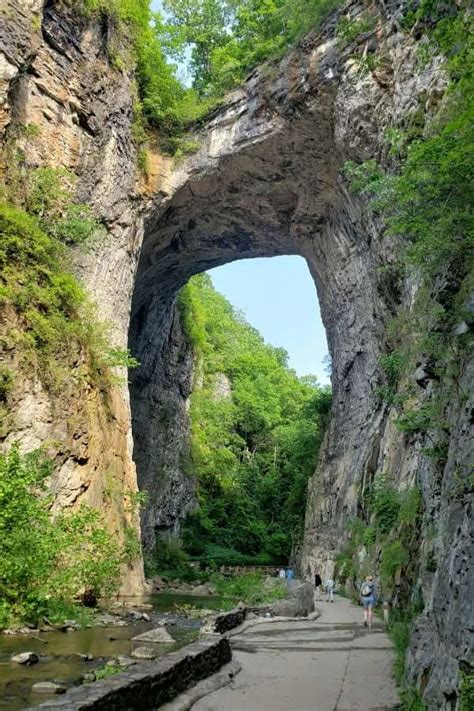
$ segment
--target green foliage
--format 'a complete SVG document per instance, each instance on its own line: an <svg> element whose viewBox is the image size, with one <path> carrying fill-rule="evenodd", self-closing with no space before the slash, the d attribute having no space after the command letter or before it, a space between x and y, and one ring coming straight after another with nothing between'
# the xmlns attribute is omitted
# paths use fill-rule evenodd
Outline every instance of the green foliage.
<svg viewBox="0 0 474 711"><path fill-rule="evenodd" d="M2 365L0 367L0 402L4 402L12 388L14 383L14 373L8 366Z"/></svg>
<svg viewBox="0 0 474 711"><path fill-rule="evenodd" d="M86 507L74 512L63 511L52 515L50 509L52 502L46 491L46 482L52 471L52 464L39 451L23 456L15 445L7 454L0 454L0 596L2 603L0 614L4 626L16 619L36 620L44 615L54 617L61 609L69 610L74 597L83 589L93 590L96 595L109 595L116 591L119 578L120 556L116 543L103 526L99 512Z"/></svg>
<svg viewBox="0 0 474 711"><path fill-rule="evenodd" d="M171 24L175 31L175 56L183 56L184 47L191 47L191 70L195 87L201 96L217 96L241 82L249 71L265 60L279 56L306 31L312 27L317 27L328 14L339 4L338 0L247 0L237 3L233 0L167 0L164 4L171 17Z"/></svg>
<svg viewBox="0 0 474 711"><path fill-rule="evenodd" d="M227 576L215 574L211 577L210 582L220 596L231 597L236 600L241 601L249 605L257 605L271 602L285 597L287 593L287 587L286 582L276 578L267 578L258 573L247 573L243 575Z"/></svg>
<svg viewBox="0 0 474 711"><path fill-rule="evenodd" d="M361 16L353 19L347 16L343 16L339 19L336 32L341 44L348 44L360 37L360 36L373 31L375 26L375 18L367 13L363 13Z"/></svg>
<svg viewBox="0 0 474 711"><path fill-rule="evenodd" d="M470 711L474 706L474 672L473 665L469 664L468 670L461 671L461 683L459 689L460 693L459 704L459 711Z"/></svg>
<svg viewBox="0 0 474 711"><path fill-rule="evenodd" d="M382 534L388 534L392 529L397 520L400 507L399 493L389 481L385 475L381 474L375 477L372 489L372 496L370 504L370 509L373 513L376 525Z"/></svg>
<svg viewBox="0 0 474 711"><path fill-rule="evenodd" d="M129 349L125 349L110 347L104 355L104 360L109 367L118 367L133 368L138 367L139 363L130 353Z"/></svg>
<svg viewBox="0 0 474 711"><path fill-rule="evenodd" d="M180 540L172 538L170 539L161 539L157 540L154 550L145 557L145 572L148 577L155 575L159 575L169 579L176 579L189 582L206 578L206 574L199 571L189 563L189 556L183 548Z"/></svg>
<svg viewBox="0 0 474 711"><path fill-rule="evenodd" d="M386 375L388 385L392 390L396 390L401 376L406 367L407 357L403 351L399 349L394 349L394 350L380 358L379 361Z"/></svg>
<svg viewBox="0 0 474 711"><path fill-rule="evenodd" d="M421 492L419 488L415 486L413 486L399 493L398 522L403 525L412 525L416 523L419 515L422 501Z"/></svg>
<svg viewBox="0 0 474 711"><path fill-rule="evenodd" d="M392 541L382 545L380 569L382 580L389 586L399 568L401 568L407 564L409 560L408 552L404 546L400 541Z"/></svg>
<svg viewBox="0 0 474 711"><path fill-rule="evenodd" d="M410 553L417 535L421 505L421 492L416 485L401 491L397 490L388 476L384 474L377 474L364 496L366 510L365 514L370 523L359 517L353 519L347 524L348 540L345 547L337 557L337 572L339 577L354 582L379 569L383 592L389 594L392 590L396 573L407 566L410 561ZM364 548L364 556L359 555Z"/></svg>
<svg viewBox="0 0 474 711"><path fill-rule="evenodd" d="M77 360L79 352L83 351L84 367L75 369L74 378L95 378L102 383L109 383L109 367L117 365L133 366L136 362L124 352L109 346L107 329L98 324L83 288L73 274L68 270L67 253L63 244L55 237L43 231L38 224L38 220L19 209L0 203L0 300L4 308L14 309L18 323L6 335L9 345L17 347L23 365L39 365L39 374L45 385L59 387L64 377L71 381L71 372L68 366L70 360Z"/></svg>
<svg viewBox="0 0 474 711"><path fill-rule="evenodd" d="M312 473L331 401L330 390L318 387L314 378L299 379L286 365L286 352L264 343L261 337L225 299L214 290L208 275L193 278L180 294L179 305L185 330L192 341L198 357L197 371L202 384L193 394L191 401L192 461L198 480L199 510L190 514L183 529L183 543L192 556L211 563L283 562L287 560L293 545L301 534L308 476Z"/></svg>
<svg viewBox="0 0 474 711"><path fill-rule="evenodd" d="M401 703L401 711L426 711L426 706L422 700L420 693L415 687L405 686L399 690L399 692Z"/></svg>
<svg viewBox="0 0 474 711"><path fill-rule="evenodd" d="M436 422L435 418L436 412L434 405L430 403L412 409L405 408L402 416L397 419L395 424L399 430L406 433L417 432L424 432L436 426Z"/></svg>
<svg viewBox="0 0 474 711"><path fill-rule="evenodd" d="M388 629L388 633L393 643L395 651L395 660L393 670L394 676L399 687L399 692L401 703L401 709L404 711L422 711L426 708L417 689L406 684L405 677L405 667L406 653L409 645L410 639L412 621L417 611L410 606L405 609L398 608L391 611Z"/></svg>
<svg viewBox="0 0 474 711"><path fill-rule="evenodd" d="M84 677L85 683L92 683L92 682L108 678L117 674L124 670L120 665L106 663L102 666L95 668Z"/></svg>
<svg viewBox="0 0 474 711"><path fill-rule="evenodd" d="M194 89L185 88L176 75L176 67L168 61L167 56L175 53L179 38L175 29L164 23L162 15L151 11L149 1L143 0L84 0L84 9L89 14L101 14L112 19L124 37L130 41L136 70L140 98L134 110L149 124L158 127L165 133L176 133L183 129L189 122L198 118L209 109L209 103L199 99ZM122 71L127 63L126 51L122 56L118 54L116 48L109 48L109 60L115 69Z"/></svg>
<svg viewBox="0 0 474 711"><path fill-rule="evenodd" d="M123 559L126 564L130 565L141 556L141 543L136 528L130 525L126 525L124 528Z"/></svg>
<svg viewBox="0 0 474 711"><path fill-rule="evenodd" d="M41 167L26 171L23 180L24 201L18 201L18 194L11 190L9 197L12 202L25 209L28 213L37 217L40 228L52 237L70 245L86 245L99 229L99 225L88 205L73 202L73 190L76 179L73 173L64 168Z"/></svg>

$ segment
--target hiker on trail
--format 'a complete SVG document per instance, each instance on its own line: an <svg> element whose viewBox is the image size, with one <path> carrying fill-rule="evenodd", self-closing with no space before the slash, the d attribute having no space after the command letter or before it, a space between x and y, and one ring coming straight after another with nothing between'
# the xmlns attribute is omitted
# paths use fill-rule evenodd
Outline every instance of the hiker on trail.
<svg viewBox="0 0 474 711"><path fill-rule="evenodd" d="M327 596L325 601L333 603L334 602L334 598L335 582L332 578L327 578L325 582L326 596Z"/></svg>
<svg viewBox="0 0 474 711"><path fill-rule="evenodd" d="M374 579L372 575L368 575L363 582L360 589L361 601L364 608L364 626L371 628L372 623L373 611L376 601L376 589Z"/></svg>
<svg viewBox="0 0 474 711"><path fill-rule="evenodd" d="M294 573L292 569L293 568L288 568L286 572L286 577L288 581L290 581L294 579Z"/></svg>
<svg viewBox="0 0 474 711"><path fill-rule="evenodd" d="M321 600L320 592L321 594L322 579L320 574L319 573L315 573L314 584L315 582L315 592L317 596L317 600Z"/></svg>
<svg viewBox="0 0 474 711"><path fill-rule="evenodd" d="M279 571L279 578L284 579L286 576L285 569L283 568L282 567Z"/></svg>

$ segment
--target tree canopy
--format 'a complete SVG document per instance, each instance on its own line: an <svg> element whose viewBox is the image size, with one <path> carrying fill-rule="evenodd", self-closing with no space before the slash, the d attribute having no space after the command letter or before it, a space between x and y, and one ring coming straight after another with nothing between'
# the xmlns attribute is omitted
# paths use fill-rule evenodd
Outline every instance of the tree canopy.
<svg viewBox="0 0 474 711"><path fill-rule="evenodd" d="M276 562L287 560L302 531L308 477L312 474L331 401L330 388L319 386L314 377L299 378L287 365L287 352L265 343L262 337L224 297L214 290L210 277L204 274L193 278L181 292L179 302L185 328L195 347L197 358L195 386L190 409L192 433L192 468L198 480L199 509L188 517L183 533L185 546L192 555L210 560L230 562L251 558Z"/></svg>

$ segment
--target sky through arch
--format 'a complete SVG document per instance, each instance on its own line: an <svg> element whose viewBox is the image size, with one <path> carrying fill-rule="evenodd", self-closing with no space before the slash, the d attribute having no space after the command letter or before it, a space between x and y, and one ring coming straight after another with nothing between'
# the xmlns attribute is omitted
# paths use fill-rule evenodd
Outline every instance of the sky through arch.
<svg viewBox="0 0 474 711"><path fill-rule="evenodd" d="M328 352L325 330L321 318L315 286L305 260L298 256L247 259L233 262L209 271L215 288L227 297L233 306L242 311L251 325L258 329L266 341L275 346L280 346L289 352L289 365L296 370L298 375L316 374L320 383L329 383L329 375L324 361Z"/></svg>

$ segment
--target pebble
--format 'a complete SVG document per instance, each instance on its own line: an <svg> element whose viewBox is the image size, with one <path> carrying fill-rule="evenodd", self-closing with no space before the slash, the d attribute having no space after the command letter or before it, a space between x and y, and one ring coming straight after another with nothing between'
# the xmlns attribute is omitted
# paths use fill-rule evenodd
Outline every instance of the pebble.
<svg viewBox="0 0 474 711"><path fill-rule="evenodd" d="M12 656L10 661L23 665L29 666L35 664L39 662L39 658L37 654L33 652L24 652Z"/></svg>

